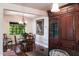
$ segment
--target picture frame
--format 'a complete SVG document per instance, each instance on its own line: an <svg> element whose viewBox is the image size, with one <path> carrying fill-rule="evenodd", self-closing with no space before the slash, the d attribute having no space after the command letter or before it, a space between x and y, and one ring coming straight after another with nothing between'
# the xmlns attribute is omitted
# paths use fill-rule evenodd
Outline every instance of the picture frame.
<svg viewBox="0 0 79 59"><path fill-rule="evenodd" d="M44 35L44 19L38 19L40 20L36 20L36 34L40 35Z"/></svg>

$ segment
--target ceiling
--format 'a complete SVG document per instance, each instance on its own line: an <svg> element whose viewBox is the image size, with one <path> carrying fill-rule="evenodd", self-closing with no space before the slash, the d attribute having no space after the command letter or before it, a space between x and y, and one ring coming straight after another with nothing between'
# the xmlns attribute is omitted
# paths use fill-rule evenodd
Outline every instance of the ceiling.
<svg viewBox="0 0 79 59"><path fill-rule="evenodd" d="M48 11L46 10L51 10L52 4L53 3L13 3L15 4L27 7L29 7L41 10ZM68 3L59 3L59 7L60 6L67 4Z"/></svg>
<svg viewBox="0 0 79 59"><path fill-rule="evenodd" d="M26 13L17 12L15 11L5 10L4 13L4 15L8 15L17 16L23 16L28 18L31 19L38 17L40 16L32 14Z"/></svg>
<svg viewBox="0 0 79 59"><path fill-rule="evenodd" d="M14 3L14 4L23 6L28 7L29 7L41 10L45 11L50 10L51 10L52 4L53 3ZM38 17L40 16L36 15L25 13L18 12L7 10L5 10L5 15L13 15L24 16L28 18L33 19L37 17ZM63 3L59 4L59 6L61 6L65 4L66 3Z"/></svg>

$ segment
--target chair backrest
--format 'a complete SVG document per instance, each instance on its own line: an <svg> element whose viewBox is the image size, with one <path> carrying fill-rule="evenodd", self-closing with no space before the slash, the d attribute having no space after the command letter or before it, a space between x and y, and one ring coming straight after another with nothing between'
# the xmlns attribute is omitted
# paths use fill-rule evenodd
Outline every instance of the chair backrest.
<svg viewBox="0 0 79 59"><path fill-rule="evenodd" d="M16 36L14 36L15 44L16 46L17 44L17 40Z"/></svg>

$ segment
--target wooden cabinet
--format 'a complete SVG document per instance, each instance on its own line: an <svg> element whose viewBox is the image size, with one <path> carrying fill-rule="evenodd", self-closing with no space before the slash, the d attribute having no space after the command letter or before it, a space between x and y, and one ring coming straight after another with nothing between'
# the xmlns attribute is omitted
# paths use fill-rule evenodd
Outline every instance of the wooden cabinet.
<svg viewBox="0 0 79 59"><path fill-rule="evenodd" d="M49 13L48 11L49 19L49 27L50 25L49 29L49 48L52 49L53 49L55 45L55 49L57 47L61 49L67 50L71 49L69 50L75 50L79 51L79 47L78 49L79 45L79 4L69 4L65 6L61 8L60 9L60 13L59 11L56 16L56 13L50 13L52 12ZM54 29L53 27L52 29L53 25L51 28L51 24L52 22L53 24L54 20L53 18L57 19L55 22L57 22L58 26L57 25L58 31L57 38L55 37L54 39L53 35L50 34L51 33L55 31L50 31Z"/></svg>

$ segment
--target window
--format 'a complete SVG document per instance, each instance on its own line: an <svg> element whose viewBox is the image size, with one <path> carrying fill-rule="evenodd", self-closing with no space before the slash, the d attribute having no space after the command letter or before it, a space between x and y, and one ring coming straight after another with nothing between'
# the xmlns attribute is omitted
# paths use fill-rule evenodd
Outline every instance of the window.
<svg viewBox="0 0 79 59"><path fill-rule="evenodd" d="M10 26L9 29L10 35L20 35L24 33L25 33L25 25L14 22L10 22L9 25Z"/></svg>
<svg viewBox="0 0 79 59"><path fill-rule="evenodd" d="M54 38L56 38L58 35L58 24L57 20L52 20L50 24L50 35Z"/></svg>

